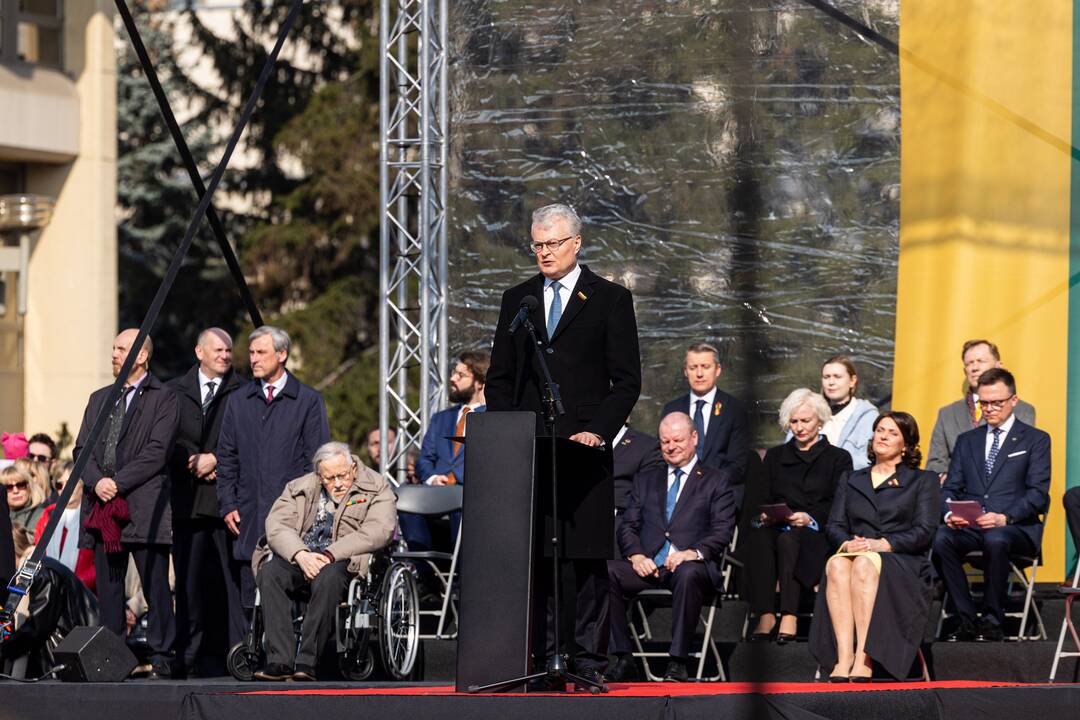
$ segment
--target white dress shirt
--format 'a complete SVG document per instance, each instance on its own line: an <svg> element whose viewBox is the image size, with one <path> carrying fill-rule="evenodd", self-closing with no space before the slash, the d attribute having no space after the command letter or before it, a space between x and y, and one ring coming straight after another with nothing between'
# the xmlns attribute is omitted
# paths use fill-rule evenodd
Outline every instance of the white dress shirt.
<svg viewBox="0 0 1080 720"><path fill-rule="evenodd" d="M558 281L560 284L560 296L562 303L562 312L565 313L573 291L576 286L581 273L581 269L580 265L575 264L574 268L569 271L565 276ZM554 294L552 287L552 281L545 277L543 294L545 327L550 314L550 310L553 302Z"/></svg>
<svg viewBox="0 0 1080 720"><path fill-rule="evenodd" d="M1016 419L1015 413L999 426L1002 431L999 437L999 453L1004 448L1004 444L1009 432L1014 424ZM984 460L988 459L993 442L993 435L992 428L987 425L984 453Z"/></svg>
<svg viewBox="0 0 1080 720"><path fill-rule="evenodd" d="M286 385L289 376L287 371L283 371L282 376L276 381L272 383L269 383L264 380L260 381L262 394L264 400L266 399L267 391L267 387L272 386L274 387L274 399L276 400Z"/></svg>
<svg viewBox="0 0 1080 720"><path fill-rule="evenodd" d="M692 391L690 392L689 415L693 421L695 414L698 400L705 400L705 404L702 406L703 424L703 430L707 434L717 392L715 385L709 392L704 395L698 395ZM699 449L704 445L704 437L698 439Z"/></svg>
<svg viewBox="0 0 1080 720"><path fill-rule="evenodd" d="M686 487L691 476L690 474L697 461L697 456L693 455L687 463L681 467L682 473L680 480L680 485L676 497L676 507L681 496ZM675 480L674 468L669 465L667 469L667 489L670 489ZM681 551L672 541L668 554ZM703 557L700 551L697 551L697 559L702 561Z"/></svg>
<svg viewBox="0 0 1080 720"><path fill-rule="evenodd" d="M204 374L201 368L197 371L200 392L200 401L205 404L208 392L207 383L214 383L214 394L216 395L219 390L222 381L221 377L212 378ZM275 393L279 390L275 387Z"/></svg>

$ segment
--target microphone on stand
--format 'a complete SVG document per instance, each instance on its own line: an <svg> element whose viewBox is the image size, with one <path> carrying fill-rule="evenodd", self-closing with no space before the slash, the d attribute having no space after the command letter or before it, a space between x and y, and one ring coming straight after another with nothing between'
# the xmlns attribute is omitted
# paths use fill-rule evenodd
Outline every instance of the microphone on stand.
<svg viewBox="0 0 1080 720"><path fill-rule="evenodd" d="M536 297L529 295L522 298L518 312L509 327L509 333L512 334L516 332L519 327L523 324L531 313L539 306L539 302Z"/></svg>

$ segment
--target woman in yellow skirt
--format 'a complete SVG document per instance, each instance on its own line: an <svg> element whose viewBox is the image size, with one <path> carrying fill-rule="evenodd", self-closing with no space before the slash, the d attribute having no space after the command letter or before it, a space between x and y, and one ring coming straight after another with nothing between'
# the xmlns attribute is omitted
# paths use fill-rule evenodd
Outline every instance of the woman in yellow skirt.
<svg viewBox="0 0 1080 720"><path fill-rule="evenodd" d="M868 454L871 466L851 473L839 483L827 524L827 535L838 552L829 559L822 579L810 633L810 650L822 668L831 669L830 682L866 682L872 677L874 660L892 677L904 678L912 665L927 622L932 589L928 551L939 523L940 487L935 473L920 470L919 432L915 419L907 413L896 411L881 414L873 425L873 436Z"/></svg>

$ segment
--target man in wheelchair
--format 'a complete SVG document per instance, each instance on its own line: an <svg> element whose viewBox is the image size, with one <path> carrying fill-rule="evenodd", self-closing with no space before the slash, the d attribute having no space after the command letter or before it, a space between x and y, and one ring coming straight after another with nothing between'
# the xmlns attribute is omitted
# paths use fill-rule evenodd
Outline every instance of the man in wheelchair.
<svg viewBox="0 0 1080 720"><path fill-rule="evenodd" d="M266 520L266 537L257 547L252 561L260 594L265 630L266 665L254 674L259 680L316 680L316 663L334 630L336 610L353 576L366 576L372 553L388 546L397 523L394 494L380 474L362 465L344 442L330 442L319 447L313 458L314 472L291 481L273 505ZM297 648L292 612L295 598L311 590L303 620L300 641Z"/></svg>

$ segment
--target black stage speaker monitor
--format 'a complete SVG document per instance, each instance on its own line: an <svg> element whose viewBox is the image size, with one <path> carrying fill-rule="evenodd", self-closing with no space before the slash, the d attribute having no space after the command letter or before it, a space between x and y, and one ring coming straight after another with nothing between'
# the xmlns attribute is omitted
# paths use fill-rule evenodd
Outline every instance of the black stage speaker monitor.
<svg viewBox="0 0 1080 720"><path fill-rule="evenodd" d="M53 653L57 663L66 667L57 674L60 680L68 682L119 682L125 680L137 665L137 660L123 640L109 630L103 627L76 626L57 646Z"/></svg>

